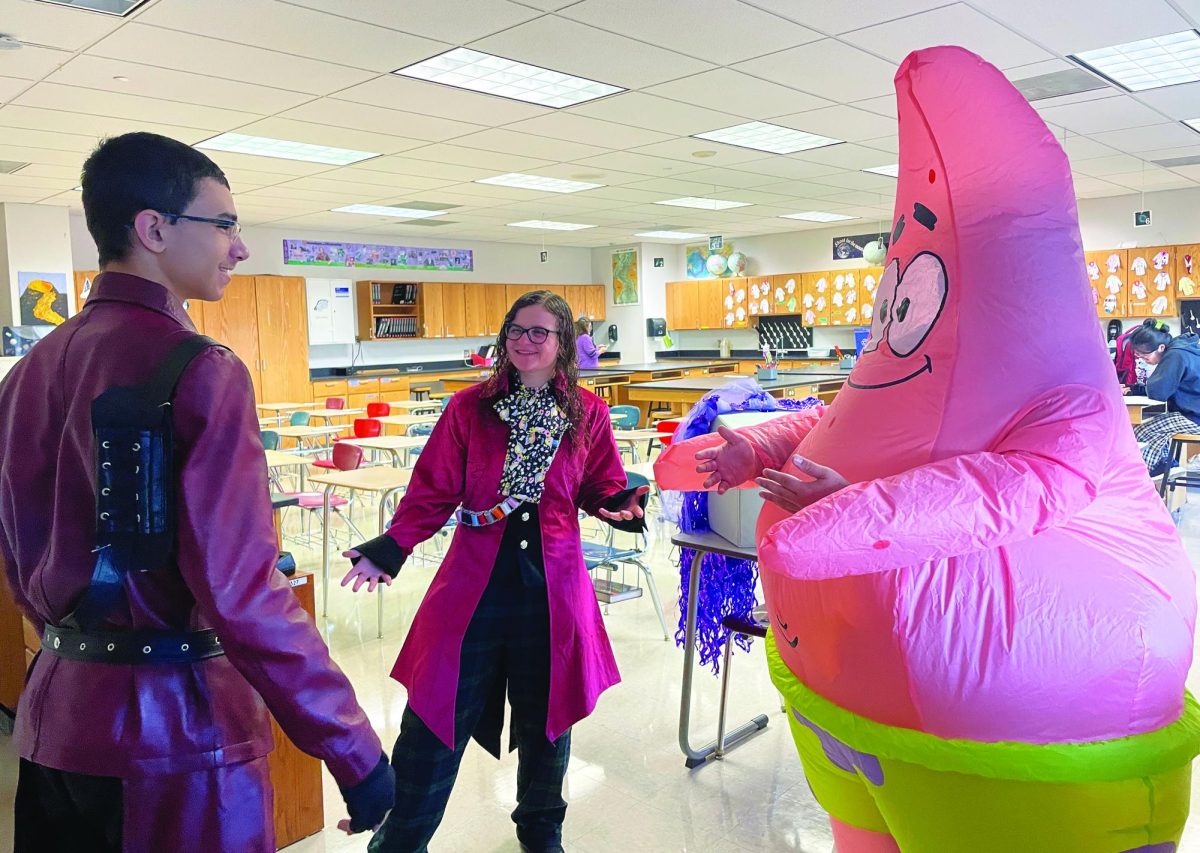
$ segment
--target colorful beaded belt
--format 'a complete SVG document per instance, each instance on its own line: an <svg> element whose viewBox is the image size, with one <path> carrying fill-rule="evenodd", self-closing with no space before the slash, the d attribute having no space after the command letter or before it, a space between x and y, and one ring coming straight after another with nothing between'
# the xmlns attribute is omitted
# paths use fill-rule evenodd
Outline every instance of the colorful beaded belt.
<svg viewBox="0 0 1200 853"><path fill-rule="evenodd" d="M459 523L473 527L480 527L489 525L504 519L514 511L523 502L520 498L508 497L503 501L488 510L480 511L471 511L460 507L456 512L456 517Z"/></svg>

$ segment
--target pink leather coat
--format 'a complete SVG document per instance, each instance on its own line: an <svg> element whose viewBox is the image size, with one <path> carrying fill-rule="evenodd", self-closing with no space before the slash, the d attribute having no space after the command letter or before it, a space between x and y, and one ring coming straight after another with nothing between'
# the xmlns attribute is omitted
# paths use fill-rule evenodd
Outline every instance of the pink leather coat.
<svg viewBox="0 0 1200 853"><path fill-rule="evenodd" d="M382 747L343 673L331 661L324 641L275 568L277 553L264 459L247 369L230 351L213 347L196 358L180 380L174 404L175 445L179 477L176 570L129 574L126 580L127 606L110 616L112 630L216 628L227 655L192 664L126 665L68 661L43 652L34 665L18 709L15 737L21 757L61 770L126 778L137 781L154 775L157 807L191 813L189 834L250 849L235 804L262 802L264 775L221 770L265 755L273 748L268 709L298 746L325 761L341 786L359 783L378 763ZM82 311L36 345L0 385L0 549L17 606L40 628L65 618L88 585L94 564L95 456L89 409L91 401L110 386L144 383L172 346L195 330L177 298L158 284L126 274L102 273ZM126 804L126 837L135 834L136 803ZM222 808L195 808L218 797Z"/></svg>

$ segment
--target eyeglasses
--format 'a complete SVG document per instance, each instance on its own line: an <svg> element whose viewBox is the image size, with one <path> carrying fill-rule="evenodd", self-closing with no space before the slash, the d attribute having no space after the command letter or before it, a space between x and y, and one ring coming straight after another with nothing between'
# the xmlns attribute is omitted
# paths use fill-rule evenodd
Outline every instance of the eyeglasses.
<svg viewBox="0 0 1200 853"><path fill-rule="evenodd" d="M509 324L504 331L505 338L510 341L518 341L523 336L527 335L530 341L535 344L541 344L545 342L550 334L557 334L557 330L551 330L541 327L532 327L527 329L515 324Z"/></svg>
<svg viewBox="0 0 1200 853"><path fill-rule="evenodd" d="M204 217L160 211L156 211L170 220L184 220L211 224L224 231L226 235L232 239L240 235L243 228L238 221L229 219Z"/></svg>

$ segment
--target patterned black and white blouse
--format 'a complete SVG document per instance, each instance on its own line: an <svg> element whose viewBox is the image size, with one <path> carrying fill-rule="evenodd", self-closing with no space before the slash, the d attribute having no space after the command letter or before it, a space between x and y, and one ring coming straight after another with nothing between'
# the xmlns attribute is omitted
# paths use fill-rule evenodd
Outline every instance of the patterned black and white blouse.
<svg viewBox="0 0 1200 853"><path fill-rule="evenodd" d="M509 394L493 405L501 420L510 426L500 491L505 496L533 503L539 502L544 489L546 475L569 424L568 419L555 400L548 384L538 389L528 388L516 380Z"/></svg>

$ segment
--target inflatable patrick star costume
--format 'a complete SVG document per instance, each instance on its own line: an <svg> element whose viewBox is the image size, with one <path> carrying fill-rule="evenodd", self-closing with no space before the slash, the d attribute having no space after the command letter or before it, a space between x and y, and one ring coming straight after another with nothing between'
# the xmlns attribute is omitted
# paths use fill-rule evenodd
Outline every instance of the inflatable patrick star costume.
<svg viewBox="0 0 1200 853"><path fill-rule="evenodd" d="M962 48L940 47L912 53L896 73L901 168L891 243L865 351L830 408L791 415L745 429L760 466L795 473L794 453L839 472L851 484L793 514L767 502L758 525L759 556L772 633L766 645L771 675L790 706L789 721L811 789L830 815L838 851L1107 853L1175 850L1187 816L1191 761L1200 749L1200 711L1183 686L1192 656L1196 602L1194 573L1138 454L1089 295L1068 161L1046 125L998 70ZM724 443L713 434L674 445L655 466L660 487L700 489L694 453Z"/></svg>

